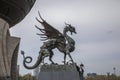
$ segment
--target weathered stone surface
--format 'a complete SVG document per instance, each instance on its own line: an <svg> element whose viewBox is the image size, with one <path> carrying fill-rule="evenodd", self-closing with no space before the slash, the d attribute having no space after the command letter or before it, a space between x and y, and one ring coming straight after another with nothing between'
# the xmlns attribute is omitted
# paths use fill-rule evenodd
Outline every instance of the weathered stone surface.
<svg viewBox="0 0 120 80"><path fill-rule="evenodd" d="M39 80L80 80L78 71L77 70L74 64L70 64L68 65L43 65L41 68L41 72L40 70L39 77L38 76Z"/></svg>
<svg viewBox="0 0 120 80"><path fill-rule="evenodd" d="M0 69L1 73L0 71L0 76L5 76L7 72L7 75L9 74L7 71L8 67L8 64L6 63L7 61L5 55L7 55L6 52L5 48L6 50L6 37L7 31L9 27L8 23L5 21L1 19L0 20L0 67L1 71ZM6 66L5 67L5 65L6 65Z"/></svg>
<svg viewBox="0 0 120 80"><path fill-rule="evenodd" d="M18 76L17 64L18 52L20 40L20 38L14 37L10 37L10 35L7 39L7 51L9 52L8 55L9 62L11 67L10 68L10 75L13 80L17 80Z"/></svg>
<svg viewBox="0 0 120 80"><path fill-rule="evenodd" d="M74 64L68 64L70 65L65 64L67 65L44 65L41 67L41 71L47 72L50 71L76 71L76 66L75 68Z"/></svg>
<svg viewBox="0 0 120 80"><path fill-rule="evenodd" d="M5 79L3 78L9 77L16 78L14 77L16 76L11 74L16 74L17 72L17 58L18 54L17 53L20 40L20 38L12 37L9 35L9 26L7 22L2 19L0 19L0 80L4 79L3 80ZM14 79L12 80L16 80L18 79Z"/></svg>

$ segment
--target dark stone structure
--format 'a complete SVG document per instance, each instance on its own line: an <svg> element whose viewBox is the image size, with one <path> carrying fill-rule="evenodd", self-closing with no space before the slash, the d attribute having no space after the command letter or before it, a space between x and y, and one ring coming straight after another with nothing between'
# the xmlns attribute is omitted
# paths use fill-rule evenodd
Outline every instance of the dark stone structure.
<svg viewBox="0 0 120 80"><path fill-rule="evenodd" d="M0 80L18 80L17 64L18 48L19 48L20 38L10 36L9 29L10 28L21 21L21 20L25 18L24 17L28 14L32 7L35 2L35 0L0 0Z"/></svg>
<svg viewBox="0 0 120 80"><path fill-rule="evenodd" d="M11 27L21 21L29 12L36 0L0 0L0 17L7 21L9 23L10 27Z"/></svg>

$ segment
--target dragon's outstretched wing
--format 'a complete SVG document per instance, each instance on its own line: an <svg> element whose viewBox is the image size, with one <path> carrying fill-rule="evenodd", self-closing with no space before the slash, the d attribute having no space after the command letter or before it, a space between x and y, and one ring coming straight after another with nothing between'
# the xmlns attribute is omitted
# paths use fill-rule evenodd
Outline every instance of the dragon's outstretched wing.
<svg viewBox="0 0 120 80"><path fill-rule="evenodd" d="M52 39L56 39L61 38L65 39L62 33L61 33L56 29L46 22L41 16L39 12L38 12L40 17L42 21L40 21L37 17L36 20L41 23L41 25L45 28L43 29L42 29L35 25L36 28L40 30L43 34L37 34L42 36L40 37L45 39L43 40Z"/></svg>

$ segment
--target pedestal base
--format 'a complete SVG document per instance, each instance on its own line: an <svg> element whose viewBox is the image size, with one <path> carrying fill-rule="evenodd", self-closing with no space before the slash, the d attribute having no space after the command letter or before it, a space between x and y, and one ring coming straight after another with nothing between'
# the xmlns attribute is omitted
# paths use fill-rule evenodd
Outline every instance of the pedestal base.
<svg viewBox="0 0 120 80"><path fill-rule="evenodd" d="M80 80L79 74L77 70L75 65L74 64L64 65L56 65L50 64L52 65L43 65L41 68L41 70L39 74L38 80Z"/></svg>

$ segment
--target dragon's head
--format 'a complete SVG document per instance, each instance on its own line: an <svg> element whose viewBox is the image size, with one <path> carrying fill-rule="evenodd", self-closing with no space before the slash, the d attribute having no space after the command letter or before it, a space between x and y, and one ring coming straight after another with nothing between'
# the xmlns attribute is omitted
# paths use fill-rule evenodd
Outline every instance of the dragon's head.
<svg viewBox="0 0 120 80"><path fill-rule="evenodd" d="M65 23L67 30L68 31L72 32L71 33L71 36L73 32L74 33L76 34L76 30L75 27L70 24Z"/></svg>

